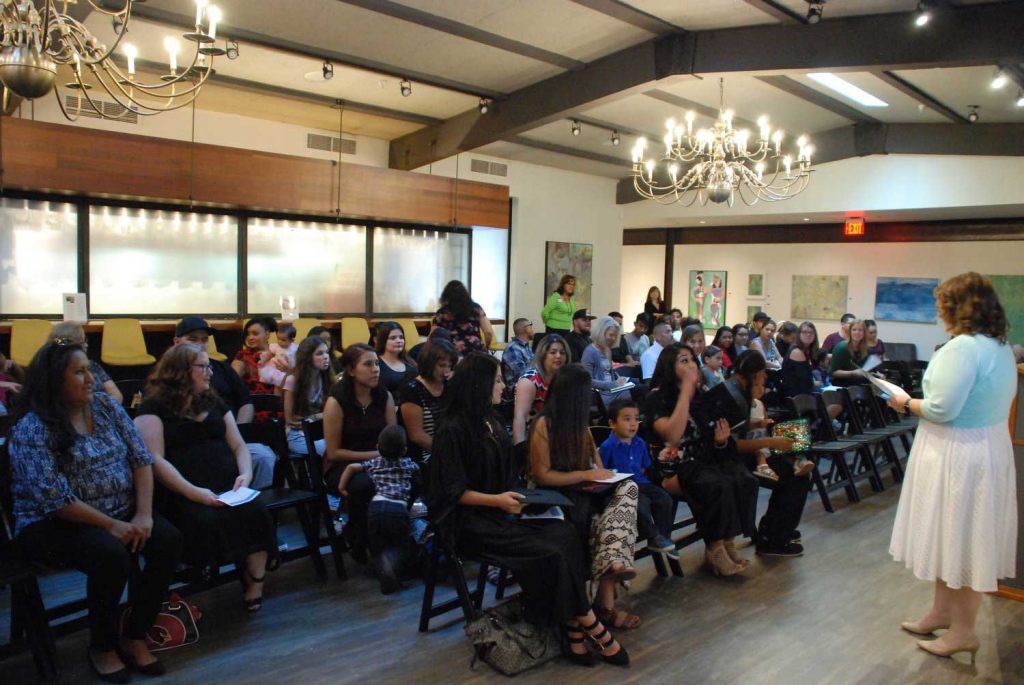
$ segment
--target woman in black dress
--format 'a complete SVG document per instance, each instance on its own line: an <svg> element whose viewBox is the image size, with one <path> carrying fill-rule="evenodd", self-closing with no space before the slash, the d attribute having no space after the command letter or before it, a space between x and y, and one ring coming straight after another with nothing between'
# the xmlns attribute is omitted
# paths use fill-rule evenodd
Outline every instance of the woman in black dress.
<svg viewBox="0 0 1024 685"><path fill-rule="evenodd" d="M385 321L376 325L374 339L381 376L380 385L394 397L398 396L398 391L417 375L417 366L407 355L404 331L400 325L393 321Z"/></svg>
<svg viewBox="0 0 1024 685"><path fill-rule="evenodd" d="M486 354L470 354L457 368L445 392L445 413L434 437L432 457L428 465L427 500L430 517L443 543L468 554L489 558L510 569L522 586L524 607L529 619L541 625L565 625L569 646L567 655L573 662L591 666L593 662L584 642L584 635L590 637L604 661L622 665L628 664L628 654L591 612L586 589L587 562L573 525L559 520L523 520L514 517L521 512L521 494L512 489L520 484L524 465L513 462L511 441L493 407L500 402L504 385L498 361Z"/></svg>
<svg viewBox="0 0 1024 685"><path fill-rule="evenodd" d="M649 289L644 308L644 312L647 318L647 330L652 331L655 324L664 317L668 315L667 303L662 298L660 289L656 286L653 286Z"/></svg>
<svg viewBox="0 0 1024 685"><path fill-rule="evenodd" d="M192 344L182 344L171 348L164 354L147 383L143 401L138 408L135 424L154 459L154 468L160 488L156 497L156 507L182 531L185 544L184 558L197 565L211 565L232 559L243 576L245 608L251 612L261 609L263 585L269 555L277 555L275 532L270 514L257 499L238 506L226 506L217 495L249 486L252 476L251 457L229 409L210 388L211 367L206 350Z"/></svg>

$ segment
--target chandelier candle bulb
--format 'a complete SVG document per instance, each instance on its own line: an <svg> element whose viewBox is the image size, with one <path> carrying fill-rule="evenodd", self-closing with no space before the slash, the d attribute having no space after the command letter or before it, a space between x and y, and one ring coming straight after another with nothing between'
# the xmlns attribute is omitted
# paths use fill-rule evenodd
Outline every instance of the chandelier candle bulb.
<svg viewBox="0 0 1024 685"><path fill-rule="evenodd" d="M197 9L196 16L196 28L197 32L200 32L203 24L205 11L208 4L208 0L196 0L196 5Z"/></svg>
<svg viewBox="0 0 1024 685"><path fill-rule="evenodd" d="M778 130L773 134L772 138L775 148L775 153L777 157L780 153L780 148L781 144L784 134L782 130Z"/></svg>
<svg viewBox="0 0 1024 685"><path fill-rule="evenodd" d="M691 110L687 112L685 118L687 126L687 135L692 135L693 124L695 117L695 112Z"/></svg>
<svg viewBox="0 0 1024 685"><path fill-rule="evenodd" d="M209 22L209 29L208 34L211 39L215 39L216 35L217 23L221 20L222 16L221 12L217 6L210 6L207 11L207 15Z"/></svg>
<svg viewBox="0 0 1024 685"><path fill-rule="evenodd" d="M179 50L179 45L178 41L168 36L164 41L164 45L169 57L169 66L171 75L175 75L177 70L177 57Z"/></svg>
<svg viewBox="0 0 1024 685"><path fill-rule="evenodd" d="M792 158L788 155L783 158L783 162L787 178L791 178L791 172Z"/></svg>
<svg viewBox="0 0 1024 685"><path fill-rule="evenodd" d="M128 67L127 67L129 75L134 76L135 72L135 59L137 55L137 50L134 45L130 43L126 43L124 46L124 52L127 58Z"/></svg>

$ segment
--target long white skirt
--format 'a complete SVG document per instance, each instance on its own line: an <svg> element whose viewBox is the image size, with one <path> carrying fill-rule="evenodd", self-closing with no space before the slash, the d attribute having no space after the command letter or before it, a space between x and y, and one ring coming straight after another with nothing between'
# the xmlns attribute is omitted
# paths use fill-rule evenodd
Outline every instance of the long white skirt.
<svg viewBox="0 0 1024 685"><path fill-rule="evenodd" d="M996 591L998 579L1015 576L1017 529L1016 478L1011 440L1006 423L986 428L962 428L921 420L916 434L902 488L889 550L895 560L903 562L919 578L925 580L941 579L951 588L969 587L980 592Z"/></svg>

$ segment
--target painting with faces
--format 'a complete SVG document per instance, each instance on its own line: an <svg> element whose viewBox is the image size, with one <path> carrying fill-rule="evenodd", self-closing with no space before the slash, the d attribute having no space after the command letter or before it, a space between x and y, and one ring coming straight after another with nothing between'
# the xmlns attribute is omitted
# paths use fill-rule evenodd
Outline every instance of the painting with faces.
<svg viewBox="0 0 1024 685"><path fill-rule="evenodd" d="M727 287L727 272L723 270L691 270L689 280L687 315L700 320L706 329L716 329L725 324L726 319Z"/></svg>
<svg viewBox="0 0 1024 685"><path fill-rule="evenodd" d="M545 283L545 299L556 290L563 275L570 274L574 276L576 281L574 293L576 308L591 308L593 244L546 241Z"/></svg>

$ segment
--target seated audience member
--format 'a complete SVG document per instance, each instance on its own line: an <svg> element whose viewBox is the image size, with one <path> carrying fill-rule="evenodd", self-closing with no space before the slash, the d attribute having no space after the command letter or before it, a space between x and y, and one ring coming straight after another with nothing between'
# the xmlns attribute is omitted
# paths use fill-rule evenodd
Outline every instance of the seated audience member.
<svg viewBox="0 0 1024 685"><path fill-rule="evenodd" d="M796 340L798 332L798 326L792 322L786 321L780 326L775 340L777 349L781 358L785 359L787 352Z"/></svg>
<svg viewBox="0 0 1024 685"><path fill-rule="evenodd" d="M570 357L569 361L577 363L581 362L583 353L587 346L591 345L591 333L592 321L597 318L591 315L587 309L579 309L573 315L572 326L572 330L564 337L569 349Z"/></svg>
<svg viewBox="0 0 1024 685"><path fill-rule="evenodd" d="M327 327L320 325L311 327L306 337L319 336L328 347L331 367L333 374L338 376L342 371L340 363L340 358L341 354L337 349L334 339L330 331Z"/></svg>
<svg viewBox="0 0 1024 685"><path fill-rule="evenodd" d="M157 483L156 509L167 517L183 534L185 559L200 567L234 561L242 577L244 606L250 613L261 609L265 572L277 563L277 545L273 522L263 504L256 500L237 506L227 506L218 498L219 494L250 486L252 478L250 454L238 431L233 415L210 387L211 368L206 349L184 343L167 350L148 379L143 401L137 409L135 424L153 458Z"/></svg>
<svg viewBox="0 0 1024 685"><path fill-rule="evenodd" d="M670 310L668 320L672 327L673 340L678 343L681 339L682 333L687 324L685 323L682 311L676 307Z"/></svg>
<svg viewBox="0 0 1024 685"><path fill-rule="evenodd" d="M848 386L868 383L866 372L861 368L867 360L868 354L865 323L858 319L854 319L848 324L849 340L841 340L832 351L832 357L829 368L829 376L833 384L840 386Z"/></svg>
<svg viewBox="0 0 1024 685"><path fill-rule="evenodd" d="M678 553L671 539L676 505L671 496L659 486L651 482L649 475L653 468L647 444L637 433L640 425L639 410L634 400L627 398L618 398L608 406L608 421L613 433L597 448L604 466L617 472L631 474L639 489L637 512L638 535L647 541L645 548L653 552L664 553L671 558L678 559Z"/></svg>
<svg viewBox="0 0 1024 685"><path fill-rule="evenodd" d="M632 566L633 546L637 532L638 485L632 480L623 480L601 493L579 489L579 484L610 477L614 474L604 467L589 430L590 400L590 376L580 364L570 364L561 370L552 383L545 408L531 428L529 447L531 479L540 487L560 489L574 504L562 512L576 529L581 547L589 548L591 561L590 578L599 585L594 609L599 619L619 628L631 629L640 626L640 617L615 609L614 603L616 583L634 578L637 570Z"/></svg>
<svg viewBox="0 0 1024 685"><path fill-rule="evenodd" d="M821 348L831 353L833 352L835 347L841 342L845 340L849 340L849 333L850 323L858 317L851 313L844 313L840 321L840 330L829 334L821 344Z"/></svg>
<svg viewBox="0 0 1024 685"><path fill-rule="evenodd" d="M786 396L791 397L802 394L811 394L820 391L820 386L816 386L814 375L814 360L819 352L819 346L816 328L813 323L806 321L799 325L797 338L784 357L781 373L782 386Z"/></svg>
<svg viewBox="0 0 1024 685"><path fill-rule="evenodd" d="M668 322L660 322L654 325L653 334L653 344L641 356L641 360L642 378L645 382L651 379L655 370L657 361L662 351L662 350L674 343L671 326Z"/></svg>
<svg viewBox="0 0 1024 685"><path fill-rule="evenodd" d="M147 650L146 635L166 597L181 551L182 537L176 528L152 508L153 483L152 458L123 407L106 394L95 392L89 360L81 346L60 339L43 345L32 360L9 443L14 530L29 560L40 564L72 567L85 573L89 632L88 661L95 674L105 682L129 682L126 666L150 676L164 674L164 666ZM120 602L137 553L145 559L145 565L129 599L128 618L120 625Z"/></svg>
<svg viewBox="0 0 1024 685"><path fill-rule="evenodd" d="M759 335L761 329L771 318L766 311L758 311L753 318L750 325L750 336L751 340Z"/></svg>
<svg viewBox="0 0 1024 685"><path fill-rule="evenodd" d="M440 327L449 331L453 344L461 356L471 351L486 351L494 337L493 330L485 312L480 305L472 300L468 291L464 284L457 280L451 280L444 288L439 299L440 304L433 321L433 327Z"/></svg>
<svg viewBox="0 0 1024 685"><path fill-rule="evenodd" d="M762 400L765 393L765 386L762 377L756 377L750 389L750 412L748 428L745 432L745 440L761 440L769 437L768 429L775 423L768 417ZM771 456L771 447L764 446L756 449L753 454L756 465L752 472L756 476L773 481L778 481L779 477L769 465L768 460ZM794 467L794 473L798 476L804 475L814 468L813 462L786 456L785 461Z"/></svg>
<svg viewBox="0 0 1024 685"><path fill-rule="evenodd" d="M732 328L728 326L722 326L717 330L711 345L718 348L722 351L722 366L723 372L727 372L732 365L735 352L733 348L734 338Z"/></svg>
<svg viewBox="0 0 1024 685"><path fill-rule="evenodd" d="M723 351L712 344L706 348L702 354L703 362L701 369L704 388L709 390L721 383L725 380L723 369Z"/></svg>
<svg viewBox="0 0 1024 685"><path fill-rule="evenodd" d="M7 415L12 404L13 396L21 392L24 381L24 372L17 364L9 360L0 352L0 416Z"/></svg>
<svg viewBox="0 0 1024 685"><path fill-rule="evenodd" d="M749 348L749 338L750 334L748 326L744 324L737 324L732 327L733 337L733 342L732 349L730 353L730 358L733 362L744 352Z"/></svg>
<svg viewBox="0 0 1024 685"><path fill-rule="evenodd" d="M691 349L675 343L661 352L652 382L653 390L647 398L645 416L650 437L649 444L668 447L659 454L659 467L666 475L660 483L670 494L686 498L692 509L705 544L705 568L717 576L729 576L745 571L748 562L739 554L734 542L736 535L754 536L758 484L736 453L728 422L724 419L715 420L712 428L703 416L699 421L693 418L705 411L700 391L700 372Z"/></svg>
<svg viewBox="0 0 1024 685"><path fill-rule="evenodd" d="M340 492L339 482L346 465L378 457L377 438L384 427L397 423L395 404L390 394L380 384L380 373L376 352L369 345L358 343L345 348L342 358L344 373L341 380L334 385L324 405L324 479L328 492ZM355 559L365 561L367 546L367 507L374 494L373 482L363 473L357 473L347 485L349 525L345 528Z"/></svg>
<svg viewBox="0 0 1024 685"><path fill-rule="evenodd" d="M403 329L398 323L391 321L386 321L377 324L375 328L375 350L377 355L380 372L380 385L394 397L403 386L417 374L416 365L408 357L405 350L406 343Z"/></svg>
<svg viewBox="0 0 1024 685"><path fill-rule="evenodd" d="M576 280L573 275L565 274L560 278L559 285L548 298L541 312L541 318L545 325L545 333L567 336L573 326L572 322L573 314L576 310L575 299L574 295L575 291Z"/></svg>
<svg viewBox="0 0 1024 685"><path fill-rule="evenodd" d="M760 353L765 359L768 369L776 371L780 370L782 366L782 358L775 343L774 338L776 330L776 325L773 320L769 319L762 323L757 337L750 341L750 349Z"/></svg>
<svg viewBox="0 0 1024 685"><path fill-rule="evenodd" d="M533 361L534 352L532 345L534 334L532 322L524 318L517 318L513 324L514 337L507 345L501 356L502 362L508 366L512 375L517 378L523 374Z"/></svg>
<svg viewBox="0 0 1024 685"><path fill-rule="evenodd" d="M639 366L639 361L644 352L649 348L651 343L649 338L646 333L651 328L647 326L647 317L643 314L638 314L634 322L634 327L632 331L625 333L622 337L626 343L630 354Z"/></svg>
<svg viewBox="0 0 1024 685"><path fill-rule="evenodd" d="M827 350L819 349L817 353L814 357L814 365L812 369L812 373L814 380L814 384L816 391L832 386L828 372L831 362L831 355Z"/></svg>
<svg viewBox="0 0 1024 685"><path fill-rule="evenodd" d="M54 324L51 330L51 340L61 339L78 346L88 354L88 344L83 327L77 323L69 322L60 322ZM120 404L124 404L124 399L116 384L98 361L90 360L89 369L94 381L95 389L105 393Z"/></svg>
<svg viewBox="0 0 1024 685"><path fill-rule="evenodd" d="M408 353L409 358L414 362L418 364L418 355L426 343L433 341L444 341L450 344L454 345L451 335L448 330L441 328L432 328L424 342L417 343Z"/></svg>
<svg viewBox="0 0 1024 685"><path fill-rule="evenodd" d="M406 455L406 433L400 425L388 425L381 432L377 442L378 456L362 462L349 463L341 476L339 487L342 496L348 496L347 485L356 473L366 473L373 483L376 493L369 504L367 518L369 545L378 571L381 594L390 595L403 588L399 577L405 563L411 537L411 522L409 511L414 486L419 479L419 466Z"/></svg>
<svg viewBox="0 0 1024 685"><path fill-rule="evenodd" d="M302 426L302 421L308 418L321 418L325 402L334 384L334 377L330 368L330 352L327 345L320 336L311 336L300 342L296 353L293 370L286 378L283 385L284 395L283 401L288 443L290 453L300 455L309 454ZM314 444L318 454L323 454L325 441L321 439Z"/></svg>
<svg viewBox="0 0 1024 685"><path fill-rule="evenodd" d="M540 626L563 626L568 640L568 659L583 666L593 665L593 660L584 643L585 633L595 639L602 654L617 661L628 661L625 650L619 647L590 609L586 585L588 560L571 524L557 520L529 520L515 517L522 511L519 472L508 435L493 407L500 401L503 383L498 361L486 354L470 354L456 369L445 396L445 411L437 430L425 488L429 517L442 544L464 554L492 557L515 576L521 588L526 619ZM547 336L544 340L557 339L561 336Z"/></svg>
<svg viewBox="0 0 1024 685"><path fill-rule="evenodd" d="M1024 364L1024 346L1017 344L1012 345L1015 362L1018 365Z"/></svg>
<svg viewBox="0 0 1024 685"><path fill-rule="evenodd" d="M235 417L236 424L240 425L253 422L255 414L248 390L241 378L224 362L209 359L211 370L210 386L226 404ZM271 485L277 457L271 448L261 443L247 443L252 462L253 476L250 486L254 489L262 489ZM209 337L215 333L203 318L194 315L185 317L178 322L173 340L173 345L194 344L204 350L208 349Z"/></svg>
<svg viewBox="0 0 1024 685"><path fill-rule="evenodd" d="M296 331L295 326L287 322L281 322L277 327L276 336L278 341L269 344L270 357L259 368L259 377L262 382L273 385L278 389L282 389L285 379L295 365L296 346L295 341Z"/></svg>
<svg viewBox="0 0 1024 685"><path fill-rule="evenodd" d="M568 347L563 338L556 334L550 334L541 339L535 352L532 368L528 369L516 383L512 432L513 445L518 445L526 441L528 425L543 408L546 400L548 389L556 373L568 362L569 354Z"/></svg>
<svg viewBox="0 0 1024 685"><path fill-rule="evenodd" d="M590 375L592 387L602 391L602 398L606 404L616 397L614 389L625 385L628 380L625 376L619 376L613 367L611 350L618 345L620 328L611 316L599 318L593 331L592 342L584 351L581 358L582 365Z"/></svg>
<svg viewBox="0 0 1024 685"><path fill-rule="evenodd" d="M231 366L243 381L250 393L274 394L276 389L272 383L266 383L260 379L260 370L262 366L271 365L280 370L279 362L273 358L269 348L269 335L277 326L271 317L255 317L246 322L243 329L244 337L243 346L236 354ZM270 417L260 416L256 419L259 423L266 420Z"/></svg>
<svg viewBox="0 0 1024 685"><path fill-rule="evenodd" d="M878 329L876 321L869 319L864 321L866 329L866 334L868 350L868 355L875 355L884 360L885 358L885 345L878 337Z"/></svg>
<svg viewBox="0 0 1024 685"><path fill-rule="evenodd" d="M399 397L399 410L401 421L407 431L409 440L408 455L417 463L424 464L430 459L433 439L441 411L442 395L459 357L449 341L434 339L426 344L420 354L419 374L401 389Z"/></svg>
<svg viewBox="0 0 1024 685"><path fill-rule="evenodd" d="M638 369L639 364L638 357L633 357L628 345L625 340L625 331L623 327L623 317L621 313L613 311L608 314L616 323L620 333L617 345L611 349L613 363L617 369L621 369L620 374L625 375L638 377L638 373L634 373L632 369Z"/></svg>
<svg viewBox="0 0 1024 685"><path fill-rule="evenodd" d="M688 325L683 329L681 339L682 344L686 345L694 352L698 365L703 365L703 354L706 345L705 338L704 329L702 325L698 323Z"/></svg>
<svg viewBox="0 0 1024 685"><path fill-rule="evenodd" d="M644 312L647 332L653 330L654 325L668 315L667 303L663 301L660 289L653 285L649 290L646 302L645 301Z"/></svg>

